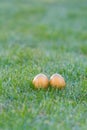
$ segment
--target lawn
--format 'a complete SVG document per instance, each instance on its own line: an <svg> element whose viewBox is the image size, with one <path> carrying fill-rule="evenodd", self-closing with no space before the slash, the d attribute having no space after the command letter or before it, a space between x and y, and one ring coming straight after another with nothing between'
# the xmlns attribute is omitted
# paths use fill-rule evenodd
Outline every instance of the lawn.
<svg viewBox="0 0 87 130"><path fill-rule="evenodd" d="M0 0L0 130L87 130L87 0L31 0ZM56 72L61 74L65 78L66 84L66 88L62 90L54 89L49 86L49 88L44 90L42 89L36 90L32 84L32 81L35 75L39 73L44 73L50 78L51 75Z"/></svg>

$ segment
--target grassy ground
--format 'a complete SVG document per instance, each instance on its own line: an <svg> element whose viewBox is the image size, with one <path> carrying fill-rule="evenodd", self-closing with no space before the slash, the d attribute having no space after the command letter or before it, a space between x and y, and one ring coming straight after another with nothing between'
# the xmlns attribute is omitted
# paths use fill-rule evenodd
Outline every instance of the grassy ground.
<svg viewBox="0 0 87 130"><path fill-rule="evenodd" d="M66 0L5 0L0 0L0 130L87 130L87 1L85 0L72 0L74 1ZM41 72L45 73L49 78L53 73L57 72L63 75L66 81L67 85L65 89L60 91L49 87L47 90L35 90L32 85L32 80L34 76Z"/></svg>

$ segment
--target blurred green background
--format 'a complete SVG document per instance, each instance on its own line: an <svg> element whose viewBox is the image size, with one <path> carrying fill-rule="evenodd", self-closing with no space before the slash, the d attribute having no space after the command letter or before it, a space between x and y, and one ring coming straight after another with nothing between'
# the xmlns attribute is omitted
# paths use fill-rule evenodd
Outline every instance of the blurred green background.
<svg viewBox="0 0 87 130"><path fill-rule="evenodd" d="M87 0L72 0L74 1L66 0L0 0L0 130L54 130L86 130L87 128ZM67 85L65 89L61 91L50 87L46 90L35 90L32 84L32 80L36 74L41 73L41 72L45 74L49 77L54 73L60 73L65 78Z"/></svg>

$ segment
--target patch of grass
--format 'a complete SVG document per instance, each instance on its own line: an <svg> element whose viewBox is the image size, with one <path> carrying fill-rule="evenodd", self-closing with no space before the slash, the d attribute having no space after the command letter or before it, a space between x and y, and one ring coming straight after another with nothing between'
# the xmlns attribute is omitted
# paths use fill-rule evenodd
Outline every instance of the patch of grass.
<svg viewBox="0 0 87 130"><path fill-rule="evenodd" d="M86 0L81 1L77 0L70 1L68 0L32 0L7 0L1 0L0 3L0 129L3 130L54 130L86 130L87 128L87 43L87 7L86 9L87 4ZM36 90L32 84L32 81L35 75L41 72L45 74L50 78L51 75L56 72L62 74L65 79L67 84L65 89L61 90L54 89L50 87L46 90L41 90L43 89Z"/></svg>

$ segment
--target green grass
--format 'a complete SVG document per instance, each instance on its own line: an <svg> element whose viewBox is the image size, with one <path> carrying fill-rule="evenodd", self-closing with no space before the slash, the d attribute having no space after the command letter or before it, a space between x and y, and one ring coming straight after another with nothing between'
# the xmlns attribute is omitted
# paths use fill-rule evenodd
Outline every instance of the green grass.
<svg viewBox="0 0 87 130"><path fill-rule="evenodd" d="M85 0L72 0L74 1L66 0L5 0L0 0L0 130L87 130L87 1ZM46 90L35 90L32 84L32 80L36 74L41 73L46 74L49 78L54 72L60 73L65 78L67 85L65 89L61 90L54 89L50 87Z"/></svg>

